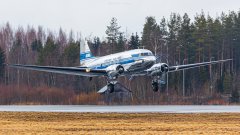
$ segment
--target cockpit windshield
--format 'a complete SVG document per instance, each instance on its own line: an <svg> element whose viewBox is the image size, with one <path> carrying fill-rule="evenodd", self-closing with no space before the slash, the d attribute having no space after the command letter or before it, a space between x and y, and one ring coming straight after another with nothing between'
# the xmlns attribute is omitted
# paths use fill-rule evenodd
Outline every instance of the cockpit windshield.
<svg viewBox="0 0 240 135"><path fill-rule="evenodd" d="M140 53L140 56L152 56L154 55L150 52L145 52L147 53Z"/></svg>

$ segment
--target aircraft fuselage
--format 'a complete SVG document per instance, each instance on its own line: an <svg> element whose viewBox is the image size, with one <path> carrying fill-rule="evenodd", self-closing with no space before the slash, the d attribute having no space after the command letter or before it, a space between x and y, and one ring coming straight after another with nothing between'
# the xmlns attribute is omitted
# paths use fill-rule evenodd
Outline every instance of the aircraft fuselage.
<svg viewBox="0 0 240 135"><path fill-rule="evenodd" d="M99 69L114 70L115 66L120 65L125 69L125 73L135 73L141 71L147 70L149 68L153 65L155 64L156 58L152 53L152 52L146 49L136 49L134 50L133 50L122 52L104 56L101 57L88 59L84 61L83 62L81 66L86 67L93 69Z"/></svg>

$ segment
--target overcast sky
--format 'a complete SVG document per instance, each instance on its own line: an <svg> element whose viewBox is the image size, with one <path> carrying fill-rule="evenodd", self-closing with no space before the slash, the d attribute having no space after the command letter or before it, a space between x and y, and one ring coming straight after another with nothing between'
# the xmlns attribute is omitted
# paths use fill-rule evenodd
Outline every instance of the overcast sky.
<svg viewBox="0 0 240 135"><path fill-rule="evenodd" d="M158 23L163 16L164 16L168 19L172 12L180 13L182 15L186 12L192 18L202 10L214 17L221 14L222 11L226 13L230 11L239 11L240 7L240 0L0 0L0 25L8 22L15 27L20 26L26 27L28 24L35 27L39 25L43 26L46 29L57 31L61 26L64 31L69 32L71 29L75 32L80 32L84 35L90 36L88 35L104 37L106 28L112 17L116 17L118 20L118 24L122 27L121 30L130 34L133 32L141 33L144 25L146 16L155 16Z"/></svg>

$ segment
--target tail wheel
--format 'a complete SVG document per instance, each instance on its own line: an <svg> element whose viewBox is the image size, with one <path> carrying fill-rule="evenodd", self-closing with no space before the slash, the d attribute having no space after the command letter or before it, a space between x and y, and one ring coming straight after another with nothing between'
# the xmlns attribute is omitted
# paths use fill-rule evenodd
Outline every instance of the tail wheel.
<svg viewBox="0 0 240 135"><path fill-rule="evenodd" d="M109 85L108 83L108 87L109 93L113 93L114 91L114 84L110 83Z"/></svg>
<svg viewBox="0 0 240 135"><path fill-rule="evenodd" d="M158 83L158 82L153 81L152 84L152 88L154 92L157 92L159 88Z"/></svg>

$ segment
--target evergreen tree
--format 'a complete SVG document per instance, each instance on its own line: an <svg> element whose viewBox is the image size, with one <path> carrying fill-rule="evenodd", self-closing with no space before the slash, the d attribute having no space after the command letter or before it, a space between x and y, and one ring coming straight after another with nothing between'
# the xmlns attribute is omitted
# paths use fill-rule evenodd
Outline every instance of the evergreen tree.
<svg viewBox="0 0 240 135"><path fill-rule="evenodd" d="M118 30L122 27L118 26L117 19L113 17L111 20L110 24L111 25L107 26L107 29L105 33L107 34L107 38L108 42L111 46L112 54L115 46L116 46L118 38L119 38L121 32Z"/></svg>
<svg viewBox="0 0 240 135"><path fill-rule="evenodd" d="M40 40L36 40L32 42L31 47L32 51L35 51L39 53L39 51L40 53L43 48L42 44Z"/></svg>
<svg viewBox="0 0 240 135"><path fill-rule="evenodd" d="M171 54L169 58L170 58L170 64L174 65L176 64L180 64L180 57L179 53L180 55L181 45L179 41L178 42L179 33L181 26L181 19L180 15L176 14L177 13L172 13L170 17L170 21L168 23L169 33L168 38L169 54Z"/></svg>
<svg viewBox="0 0 240 135"><path fill-rule="evenodd" d="M220 59L219 57L219 53L217 52L220 52L222 43L223 35L223 28L221 22L222 21L218 18L216 18L213 23L213 24L209 26L211 30L212 34L211 39L212 37L212 49L211 47L212 57L214 57L216 59Z"/></svg>
<svg viewBox="0 0 240 135"><path fill-rule="evenodd" d="M39 55L38 62L41 65L56 65L54 66L58 65L60 56L59 47L56 43L55 45L53 38L50 36L48 37L43 49L42 50Z"/></svg>
<svg viewBox="0 0 240 135"><path fill-rule="evenodd" d="M141 46L140 42L141 44L139 37L137 33L135 35L135 47L133 48L137 48L136 49L140 47Z"/></svg>
<svg viewBox="0 0 240 135"><path fill-rule="evenodd" d="M181 48L184 58L185 59L189 59L188 57L190 56L187 54L191 53L189 54L194 54L194 48L192 47L192 43L191 45L193 39L192 38L192 32L191 28L190 19L186 13L185 13L183 17L183 21L182 21L180 30L179 31L179 41L181 44L183 48L182 50ZM192 62L192 60L187 60L190 61Z"/></svg>
<svg viewBox="0 0 240 135"><path fill-rule="evenodd" d="M140 43L138 34L136 32L136 35L135 35L132 33L129 44L131 50L132 49L138 49L140 47Z"/></svg>
<svg viewBox="0 0 240 135"><path fill-rule="evenodd" d="M159 46L160 44L160 30L159 26L156 22L155 18L150 16L146 18L146 22L145 22L143 30L142 39L141 45L146 48L152 51L156 54Z"/></svg>
<svg viewBox="0 0 240 135"><path fill-rule="evenodd" d="M122 33L120 33L119 36L117 43L117 46L115 48L115 52L120 52L124 51L125 41L125 40Z"/></svg>
<svg viewBox="0 0 240 135"><path fill-rule="evenodd" d="M160 38L159 36L160 40L159 38L160 42L160 57L159 57L162 63L165 59L165 62L169 62L168 61L167 57L168 58L167 54L168 50L167 44L168 46L167 41L168 35L167 26L166 19L163 17L161 20L159 27L160 31Z"/></svg>
<svg viewBox="0 0 240 135"><path fill-rule="evenodd" d="M206 47L209 47L208 39L209 41L208 35L209 33L207 20L203 11L201 14L197 14L197 15L195 18L194 25L195 27L193 31L193 35L195 47L196 47L194 56L196 61L194 62L199 62L210 61L208 60L212 58L207 55L209 53L209 49ZM206 82L209 77L208 71L209 73L208 67L201 67L196 69L195 70L195 74L197 77L193 80L196 80L196 86L202 88Z"/></svg>
<svg viewBox="0 0 240 135"><path fill-rule="evenodd" d="M202 12L201 14L196 16L195 19L194 26L195 24L194 35L195 43L197 47L197 52L195 57L199 60L196 61L200 62L204 61L204 44L206 43L207 33L207 22L205 16L206 15Z"/></svg>
<svg viewBox="0 0 240 135"><path fill-rule="evenodd" d="M181 62L183 61L184 63L181 64L194 63L194 57L193 57L195 53L195 47L193 43L193 32L192 27L195 27L190 24L190 17L189 19L188 14L185 13L183 16L180 30L179 31L179 35L178 39L180 44L182 45L180 51L182 57ZM192 70L188 70L188 71L184 73L189 77L185 78L185 90L187 91L189 87L192 87L192 84L195 77L194 71ZM189 91L189 93L192 93L192 91Z"/></svg>
<svg viewBox="0 0 240 135"><path fill-rule="evenodd" d="M92 46L93 50L92 48L93 54L95 56L100 56L100 50L101 42L99 38L100 37L94 37L92 45L93 47Z"/></svg>
<svg viewBox="0 0 240 135"><path fill-rule="evenodd" d="M236 73L240 71L240 58L239 60L240 56L240 11L238 11L238 12L234 17L233 19L234 23L232 31L233 30L232 34L233 32L233 40L232 38L233 42L232 40L233 44L233 51L232 56L233 54L232 58L234 59L234 64L233 66L235 70L234 73Z"/></svg>
<svg viewBox="0 0 240 135"><path fill-rule="evenodd" d="M71 42L64 50L63 56L64 66L77 66L79 63L79 51L80 43L78 42Z"/></svg>
<svg viewBox="0 0 240 135"><path fill-rule="evenodd" d="M166 38L168 34L167 27L166 19L163 17L161 20L159 27L161 36L163 37L161 38Z"/></svg>

